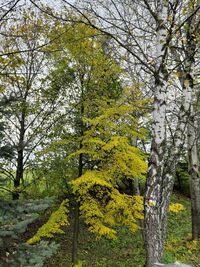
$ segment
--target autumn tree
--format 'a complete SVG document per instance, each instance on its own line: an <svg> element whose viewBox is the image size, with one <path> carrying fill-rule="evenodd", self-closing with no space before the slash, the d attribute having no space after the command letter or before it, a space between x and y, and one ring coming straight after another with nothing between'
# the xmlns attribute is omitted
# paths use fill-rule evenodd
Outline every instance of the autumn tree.
<svg viewBox="0 0 200 267"><path fill-rule="evenodd" d="M135 219L130 222L130 227L137 229L137 218L142 218L141 212L142 208L142 199L138 196L138 200L131 196L126 196L123 200L123 192L120 184L126 179L135 180L133 179L140 176L144 177L146 165L144 161L144 156L139 149L132 147L132 140L143 134L136 130L138 124L137 120L136 109L132 109L133 102L130 98L130 91L128 98L124 97L122 103L120 102L114 108L114 104L122 95L123 88L126 83L123 84L122 79L126 74L109 54L107 54L106 47L107 38L103 36L96 30L86 25L68 23L64 24L57 24L56 32L60 32L60 38L54 43L50 49L57 46L58 50L54 55L54 67L49 77L51 82L52 89L63 87L68 91L65 106L70 111L65 119L65 124L57 128L57 132L54 133L57 139L53 140L48 149L44 149L50 156L54 153L58 154L62 145L62 150L67 148L65 163L70 162L70 168L76 169L68 179L73 180L78 177L77 182L90 173L98 179L98 174L102 174L101 180L104 184L105 173L101 170L94 172L94 170L104 163L110 152L105 150L105 159L100 158L102 147L89 147L90 141L94 146L97 139L103 138L102 143L106 144L106 140L110 141L109 146L113 146L114 151L110 155L111 162L106 166L113 168L112 176L119 167L119 177L109 183L112 188L114 198L118 198L126 202L135 203L133 208L130 212L130 219L134 212ZM74 192L76 199L74 214L74 229L72 263L75 264L77 259L79 204L84 206L85 199L81 192L76 188ZM103 136L95 139L92 132L98 131L97 125L93 125L100 117L104 118L100 125ZM74 80L69 87L64 83L69 72L73 75ZM139 96L138 85L135 86L138 88L132 91L133 97ZM122 206L118 206L114 212L120 213ZM128 167L129 161L135 161L130 165L132 169L128 172ZM125 165L123 159L127 152L128 154ZM92 158L91 152L97 155L96 159ZM119 143L119 151L116 148L115 142ZM105 108L109 114L102 115ZM114 129L119 124L117 134ZM90 218L85 211L85 219ZM130 128L125 126L126 122L130 124ZM136 164L140 164L140 168L136 169ZM101 183L98 190L101 195ZM125 106L130 101L130 107ZM137 104L142 107L142 101ZM122 221L128 220L123 216ZM66 183L68 175L66 172ZM112 167L112 160L115 162ZM129 134L125 132L125 127ZM122 120L123 126L120 126ZM119 153L119 159L116 158ZM110 228L110 232L114 231ZM120 154L120 147L122 150ZM111 128L112 120L113 124Z"/></svg>
<svg viewBox="0 0 200 267"><path fill-rule="evenodd" d="M95 163L92 169L87 170L78 178L72 181L73 188L79 196L80 206L80 210L87 223L91 231L100 237L104 235L110 238L116 238L116 233L115 226L123 224L130 227L133 232L138 229L138 224L137 219L142 219L142 198L139 196L133 196L133 192L125 193L120 186L124 179L133 179L139 177L144 180L146 169L145 155L139 149L131 145L131 140L144 135L143 129L137 130L137 118L133 116L133 102L129 105L123 103L123 98L117 102L112 101L109 105L106 101L101 100L100 103L98 116L91 119L85 119L86 123L90 125L89 129L84 134L82 144L82 148L76 152L73 156L77 154L85 154L89 156L89 160ZM140 106L138 100L137 105Z"/></svg>
<svg viewBox="0 0 200 267"><path fill-rule="evenodd" d="M138 1L84 1L80 1L75 5L68 1L62 0L63 4L68 6L82 16L82 21L76 21L79 23L87 24L107 35L113 40L112 45L118 48L122 55L124 50L128 52L132 65L137 67L135 68L140 78L150 89L153 95L152 114L152 133L151 152L149 160L149 171L147 176L147 180L145 198L145 227L147 258L146 266L152 266L154 262L162 260L166 232L167 212L174 181L174 175L179 156L186 137L187 113L189 109L190 101L187 90L183 90L180 96L181 102L175 109L173 104L176 99L174 92L176 85L177 78L173 79L172 76L179 66L169 49L174 40L178 38L177 32L183 28L187 21L188 21L200 11L197 5L189 15L183 12L187 3L182 4L180 1L154 1L150 2L143 0L138 5ZM170 124L168 118L172 115L171 110L175 110L177 115L172 124ZM67 18L55 14L49 13L60 20L67 20ZM48 9L43 11L48 13Z"/></svg>

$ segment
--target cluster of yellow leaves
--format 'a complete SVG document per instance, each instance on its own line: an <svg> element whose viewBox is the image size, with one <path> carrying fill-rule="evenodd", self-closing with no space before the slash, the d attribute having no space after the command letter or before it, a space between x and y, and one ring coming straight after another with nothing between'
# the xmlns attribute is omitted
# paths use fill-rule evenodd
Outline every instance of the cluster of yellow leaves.
<svg viewBox="0 0 200 267"><path fill-rule="evenodd" d="M59 233L64 233L64 231L60 228L63 226L68 224L68 200L64 200L56 211L52 213L48 221L40 228L39 229L35 235L27 241L28 244L32 244L41 240L42 237L45 237L52 238L54 234Z"/></svg>
<svg viewBox="0 0 200 267"><path fill-rule="evenodd" d="M127 225L132 232L137 231L139 227L137 221L143 219L143 198L139 196L132 196L120 193L117 189L113 187L112 183L112 177L110 177L108 172L98 171L88 171L79 178L71 182L75 193L78 193L80 202L81 203L80 207L81 215L84 217L85 221L89 226L90 231L96 234L97 238L99 238L102 236L112 239L116 238L117 233L115 227L119 225Z"/></svg>
<svg viewBox="0 0 200 267"><path fill-rule="evenodd" d="M116 176L124 176L135 178L133 177L145 178L145 173L147 168L147 164L144 160L144 154L137 148L130 145L127 137L121 136L114 136L106 143L101 140L97 138L88 140L86 145L84 140L84 147L72 155L74 156L82 153L90 155L91 160L101 159L103 165L102 168L108 171L109 175ZM95 147L98 153L94 151Z"/></svg>
<svg viewBox="0 0 200 267"><path fill-rule="evenodd" d="M170 203L169 210L169 211L174 213L178 213L184 210L185 210L185 208L182 204L178 203L172 203L171 205Z"/></svg>
<svg viewBox="0 0 200 267"><path fill-rule="evenodd" d="M99 185L103 187L105 186L107 188L112 188L111 179L106 172L99 171L95 170L87 170L82 176L77 179L74 180L70 183L72 183L74 192L79 192L79 194L83 195L87 193L89 189L93 187L95 185Z"/></svg>
<svg viewBox="0 0 200 267"><path fill-rule="evenodd" d="M137 177L144 178L144 173L145 175L147 165L145 161L144 160L144 156L141 151L137 148L130 145L128 141L128 138L124 136L113 136L106 145L101 148L112 156L113 160L113 164L111 169L109 170L111 174L115 175L116 174L122 174L128 177L133 177L131 178Z"/></svg>
<svg viewBox="0 0 200 267"><path fill-rule="evenodd" d="M143 153L138 148L134 147L131 143L138 138L145 138L145 129L139 128L137 120L134 115L135 110L134 105L118 105L110 103L109 105L102 101L100 110L99 111L100 115L92 119L85 119L85 123L90 126L88 131L86 131L82 141L83 146L81 150L77 151L74 155L82 153L89 154L92 160L100 160L107 163L104 164L104 171L107 167L113 174L119 173L131 177L144 177L143 175L146 171L147 165L144 159L145 157Z"/></svg>

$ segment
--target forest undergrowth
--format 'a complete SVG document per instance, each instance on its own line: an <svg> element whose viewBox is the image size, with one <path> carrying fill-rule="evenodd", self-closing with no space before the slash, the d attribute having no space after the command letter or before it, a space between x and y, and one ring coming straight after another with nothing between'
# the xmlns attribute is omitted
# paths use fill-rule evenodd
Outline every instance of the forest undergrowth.
<svg viewBox="0 0 200 267"><path fill-rule="evenodd" d="M144 266L145 252L143 246L143 241L141 231L132 234L125 228L120 228L119 235L116 240L110 240L103 238L100 240L96 240L94 235L88 232L86 227L82 221L80 227L79 250L79 257L80 261L78 266L89 267L140 267ZM172 196L172 203L179 203L183 205L185 209L179 212L170 212L168 224L168 235L164 258L165 263L169 263L177 261L186 263L196 267L200 267L200 241L192 241L190 233L191 231L190 199L177 193ZM46 261L45 267L52 267L56 266L61 267L70 267L72 245L71 247L72 234L72 230L70 226L65 227L65 234L55 236L56 242L60 244L60 247L55 255Z"/></svg>

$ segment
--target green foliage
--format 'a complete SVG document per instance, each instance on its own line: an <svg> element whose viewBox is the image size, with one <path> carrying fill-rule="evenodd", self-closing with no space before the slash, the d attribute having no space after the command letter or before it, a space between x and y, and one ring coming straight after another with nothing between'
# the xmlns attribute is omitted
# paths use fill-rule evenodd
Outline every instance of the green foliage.
<svg viewBox="0 0 200 267"><path fill-rule="evenodd" d="M191 207L190 200L177 194L173 196L172 201L175 202L179 202L185 208L181 212L175 213L169 212L168 233L168 239L166 243L165 250L165 254L164 259L166 263L175 262L175 261L184 262L192 265L193 266L198 266L200 263L199 255L200 251L200 240L192 241L191 234Z"/></svg>
<svg viewBox="0 0 200 267"><path fill-rule="evenodd" d="M104 50L104 37L96 30L84 24L78 24L70 23L63 25L58 23L57 28L53 30L52 35L53 39L55 32L60 33L60 37L52 45L53 47L60 48L65 51L62 53L58 52L55 56L58 63L57 65L58 75L64 71L66 74L66 69L70 65L74 76L81 82L82 90L86 93L90 92L90 99L95 98L98 96L107 95L119 96L121 85L119 75L122 74L122 68L113 60L111 56L106 54ZM63 80L63 75L60 80Z"/></svg>
<svg viewBox="0 0 200 267"><path fill-rule="evenodd" d="M4 259L2 259L2 267L11 266L15 267L21 266L25 267L38 266L38 267L43 266L43 263L46 258L51 256L54 253L58 246L54 243L42 242L32 247L28 245L18 241L19 236L20 236L29 230L28 226L36 221L43 212L52 205L54 199L50 198L46 198L42 199L21 201L6 201L1 198L0 205L0 249L6 249L6 254Z"/></svg>
<svg viewBox="0 0 200 267"><path fill-rule="evenodd" d="M82 261L80 261L74 266L77 267L83 267Z"/></svg>
<svg viewBox="0 0 200 267"><path fill-rule="evenodd" d="M0 264L1 267L8 267L10 266L17 267L21 266L26 267L43 267L46 259L51 257L56 252L59 247L59 245L54 242L48 243L50 242L45 241L41 241L35 245L21 244L19 246L16 251L14 251L13 255L8 255L7 257L7 261L3 263L3 265Z"/></svg>
<svg viewBox="0 0 200 267"><path fill-rule="evenodd" d="M48 198L44 198L46 199L31 200L23 201L15 201L17 202L10 201L6 201L1 199L0 204L0 238L6 243L8 238L16 238L18 234L22 233L26 231L29 224L33 222L39 217L40 213L47 209L52 204L53 200L54 199Z"/></svg>
<svg viewBox="0 0 200 267"><path fill-rule="evenodd" d="M1 43L1 48L7 55L3 57L4 64L3 73L0 82L0 87L5 89L0 94L0 101L2 108L0 108L0 128L4 125L4 135L0 134L2 138L2 142L0 155L3 159L0 164L0 172L4 171L4 175L8 178L4 184L5 190L11 194L15 186L14 190L19 190L19 194L26 189L27 183L24 173L27 168L30 170L36 169L39 163L36 159L38 150L43 146L51 142L52 136L49 136L62 121L63 114L66 95L66 90L58 89L50 85L49 75L51 64L51 58L42 50L35 49L43 43L49 43L49 39L48 32L51 32L54 23L50 22L48 17L27 7L21 9L15 22L15 24L7 23L4 31L11 33L5 36ZM65 85L71 83L70 72L67 79L65 76ZM24 183L22 187L15 185ZM38 183L38 176L34 183ZM23 155L21 160L19 155ZM19 177L14 177L20 173ZM20 53L25 50L27 52ZM13 172L12 176L9 174Z"/></svg>
<svg viewBox="0 0 200 267"><path fill-rule="evenodd" d="M97 100L101 98L105 100L117 98L122 90L120 78L122 71L119 66L111 57L104 52L103 47L102 38L100 35L96 35L96 31L85 25L73 25L70 23L65 25L58 23L56 28L51 33L51 38L55 38L55 34L59 34L59 38L56 38L47 49L56 49L57 52L52 54L53 67L47 78L49 82L49 90L44 94L44 98L50 99L59 94L61 98L65 97L65 101L61 109L66 111L67 116L63 116L62 120L57 126L53 128L49 136L50 140L42 144L42 149L37 155L37 159L36 163L39 167L36 172L41 178L35 186L33 183L28 192L37 192L43 195L60 195L66 193L67 182L77 177L78 163L76 158L69 158L68 156L78 149L80 144L81 133L87 126L82 127L84 115L88 118L95 117L99 110L99 104ZM87 165L88 162L86 154L83 160ZM67 97L62 93L66 92ZM82 113L81 109L85 110Z"/></svg>

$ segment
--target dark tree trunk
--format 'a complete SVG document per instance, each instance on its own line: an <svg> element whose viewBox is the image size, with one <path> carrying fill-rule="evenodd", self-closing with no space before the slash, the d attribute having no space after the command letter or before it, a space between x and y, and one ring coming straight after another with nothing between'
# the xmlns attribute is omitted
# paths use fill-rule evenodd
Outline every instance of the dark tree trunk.
<svg viewBox="0 0 200 267"><path fill-rule="evenodd" d="M77 264L78 260L78 245L79 229L79 206L78 202L75 202L74 210L73 217L74 215L73 232L73 236L72 253L72 265L75 266Z"/></svg>
<svg viewBox="0 0 200 267"><path fill-rule="evenodd" d="M134 195L136 195L140 196L141 195L140 188L139 179L138 178L134 178L133 185L133 189Z"/></svg>
<svg viewBox="0 0 200 267"><path fill-rule="evenodd" d="M177 172L176 171L176 176L178 184L178 187L177 185L179 192L181 192L182 188L182 183L180 174Z"/></svg>
<svg viewBox="0 0 200 267"><path fill-rule="evenodd" d="M15 200L19 199L20 194L18 190L21 182L22 179L23 181L24 165L24 143L25 125L25 113L22 113L21 117L20 126L19 142L17 150L17 166L16 173L14 181L14 192L12 193L12 197L14 201Z"/></svg>
<svg viewBox="0 0 200 267"><path fill-rule="evenodd" d="M193 239L197 239L200 238L200 178L198 172L196 171L196 167L192 166L191 167L189 171L190 173L190 182L191 200L191 206L192 224L192 237Z"/></svg>
<svg viewBox="0 0 200 267"><path fill-rule="evenodd" d="M19 199L19 194L18 189L20 185L20 183L23 178L23 170L24 172L23 167L23 149L19 151L18 152L17 164L17 168L16 175L14 181L14 190L15 190L12 195L14 201L15 200Z"/></svg>
<svg viewBox="0 0 200 267"><path fill-rule="evenodd" d="M74 214L73 235L73 239L72 252L72 263L74 267L76 263L77 265L78 257L78 246L79 228L79 204L76 199L75 201ZM84 155L80 154L79 159L79 178L82 175L83 171L83 156ZM80 145L80 149L82 146L83 145Z"/></svg>
<svg viewBox="0 0 200 267"><path fill-rule="evenodd" d="M72 265L74 266L77 264L78 260L78 247L79 229L79 204L76 198L75 200L74 215L73 232L72 251ZM84 106L82 102L81 106L81 110L80 129L80 134L81 138L83 137L84 133L84 126L83 122ZM83 156L82 152L79 156L78 176L79 178L83 173ZM80 142L80 150L82 147L82 139Z"/></svg>

